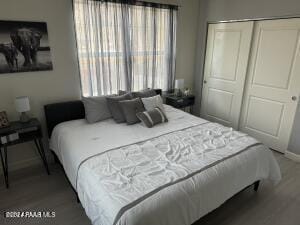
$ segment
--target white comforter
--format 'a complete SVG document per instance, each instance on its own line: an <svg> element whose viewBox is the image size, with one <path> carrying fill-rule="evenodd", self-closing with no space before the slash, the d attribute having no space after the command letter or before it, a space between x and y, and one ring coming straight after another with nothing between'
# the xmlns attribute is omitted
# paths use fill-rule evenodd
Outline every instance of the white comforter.
<svg viewBox="0 0 300 225"><path fill-rule="evenodd" d="M90 125L83 120L67 122L59 125L54 130L50 144L51 148L57 153L74 188L76 188L81 202L93 224L110 225L114 224L127 225L169 224L176 225L190 224L217 207L237 192L255 181L268 178L276 183L281 179L279 168L271 152L264 146L258 144L256 140L244 134L217 124L213 124L170 107L166 106L166 112L170 122L150 129L139 124L131 126L116 124L110 120Z"/></svg>

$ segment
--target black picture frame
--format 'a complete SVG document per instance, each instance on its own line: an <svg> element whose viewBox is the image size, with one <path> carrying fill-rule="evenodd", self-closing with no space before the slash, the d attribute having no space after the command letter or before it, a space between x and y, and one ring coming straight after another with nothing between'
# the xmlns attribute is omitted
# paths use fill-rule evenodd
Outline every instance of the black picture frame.
<svg viewBox="0 0 300 225"><path fill-rule="evenodd" d="M38 71L42 71L53 70L53 66L51 58L51 52L48 35L47 22L38 22L16 21L0 20L0 74L7 73L27 72Z"/></svg>
<svg viewBox="0 0 300 225"><path fill-rule="evenodd" d="M0 114L0 128L2 128L10 126L10 124L7 116L6 111L1 111Z"/></svg>

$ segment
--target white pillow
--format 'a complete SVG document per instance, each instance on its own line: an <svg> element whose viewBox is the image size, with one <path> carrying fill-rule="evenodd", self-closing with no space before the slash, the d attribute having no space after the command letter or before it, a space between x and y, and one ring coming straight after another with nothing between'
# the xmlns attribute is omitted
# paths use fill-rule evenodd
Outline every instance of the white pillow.
<svg viewBox="0 0 300 225"><path fill-rule="evenodd" d="M160 95L156 95L156 96L145 98L141 98L142 101L147 112L148 111L153 110L157 107L159 108L165 113L164 107L163 105L163 101Z"/></svg>

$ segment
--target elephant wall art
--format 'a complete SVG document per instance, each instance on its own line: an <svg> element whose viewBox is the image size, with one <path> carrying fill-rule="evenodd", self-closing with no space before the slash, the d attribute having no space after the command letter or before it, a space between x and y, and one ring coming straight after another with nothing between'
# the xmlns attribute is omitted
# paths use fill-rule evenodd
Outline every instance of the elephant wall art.
<svg viewBox="0 0 300 225"><path fill-rule="evenodd" d="M31 71L44 71L53 69L51 57L51 54L48 37L47 24L44 22L34 22L12 21L6 21L0 20L0 73L28 72Z"/></svg>

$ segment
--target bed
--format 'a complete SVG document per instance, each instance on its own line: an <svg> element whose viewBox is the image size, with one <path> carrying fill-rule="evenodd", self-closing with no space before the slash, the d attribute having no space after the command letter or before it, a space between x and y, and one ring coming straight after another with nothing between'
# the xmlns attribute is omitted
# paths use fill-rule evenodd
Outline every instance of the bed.
<svg viewBox="0 0 300 225"><path fill-rule="evenodd" d="M275 184L280 181L281 175L279 167L271 151L255 139L245 134L219 124L207 121L166 105L164 106L169 122L150 128L144 127L141 123L130 126L123 124L117 124L111 119L89 125L84 118L84 110L81 101L53 104L45 106L45 110L50 141L50 147L59 160L87 215L94 225L189 225L218 207L230 198L245 188L255 183L257 189L259 181L267 179Z"/></svg>

